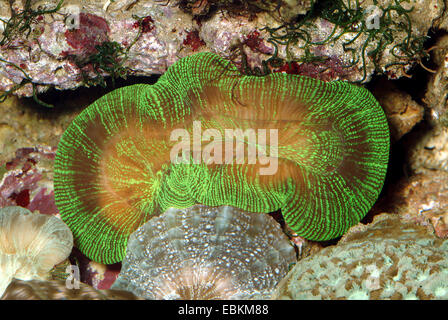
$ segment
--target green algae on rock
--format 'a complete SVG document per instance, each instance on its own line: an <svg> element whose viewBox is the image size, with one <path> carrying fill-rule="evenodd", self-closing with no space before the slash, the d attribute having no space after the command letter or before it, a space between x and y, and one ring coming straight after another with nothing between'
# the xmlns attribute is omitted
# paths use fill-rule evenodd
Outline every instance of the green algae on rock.
<svg viewBox="0 0 448 320"><path fill-rule="evenodd" d="M228 299L265 299L269 298L277 283L287 274L289 265L296 261L294 248L275 220L267 214L245 212L230 206L212 207L197 205L186 209L177 209L171 208L161 215L150 220L130 236L127 251L120 274L112 288L129 291L145 299L217 300Z"/></svg>
<svg viewBox="0 0 448 320"><path fill-rule="evenodd" d="M344 82L325 82L302 76L277 73L262 77L244 76L229 62L211 53L200 53L179 60L153 85L135 85L118 89L100 98L80 114L63 134L55 160L55 197L62 218L73 231L77 247L91 259L104 263L114 263L123 259L129 235L153 216L160 214L170 207L185 208L197 204L213 206L229 205L253 212L267 213L281 209L285 221L298 235L311 240L326 240L338 237L361 220L376 200L382 187L386 171L389 151L389 130L383 110L375 99L366 89ZM240 162L235 157L238 149L232 143L230 161L225 163L213 160L201 161L201 149L208 150L208 156L224 149L224 141L217 138L225 136L226 129L241 130L243 146L257 150L255 162L246 161ZM205 135L185 153L180 161L173 161L171 153L180 143L172 140L172 132L180 128L190 137L194 136L198 124L209 136ZM250 132L277 132L278 146L254 143L250 138ZM268 160L278 163L277 170L269 174L259 174ZM213 152L207 143L214 139Z"/></svg>
<svg viewBox="0 0 448 320"><path fill-rule="evenodd" d="M401 220L399 216L394 214L383 214L375 217L374 221L368 225L358 225L349 230L337 245L326 248L315 254L300 261L280 283L273 294L273 299L374 299L448 299L448 240L443 241L428 233L425 227L419 226L412 222Z"/></svg>

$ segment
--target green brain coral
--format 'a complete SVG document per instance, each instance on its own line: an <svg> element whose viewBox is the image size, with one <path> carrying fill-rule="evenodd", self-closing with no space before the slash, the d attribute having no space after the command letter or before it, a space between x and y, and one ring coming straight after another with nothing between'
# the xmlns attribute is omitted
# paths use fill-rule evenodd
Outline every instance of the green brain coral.
<svg viewBox="0 0 448 320"><path fill-rule="evenodd" d="M363 217L377 199L385 177L389 151L389 131L383 109L366 89L344 82L325 82L302 76L277 73L262 77L242 76L232 64L211 53L201 53L178 60L154 85L139 84L118 89L100 98L80 114L66 130L59 145L55 165L55 188L56 202L62 218L72 230L78 248L89 257L104 264L123 260L129 235L154 215L162 213L169 207L185 208L199 203L211 206L230 205L249 211L266 213L281 209L285 221L298 235L313 240L327 240L340 236ZM221 163L214 158L221 151L227 151L225 138L228 129L239 129L245 134L236 136L245 148L243 162L238 157L238 141L227 145L233 154L225 153L226 160ZM203 137L197 142L182 144L171 135L182 129L191 140L200 129ZM178 155L179 146L189 147L179 162L173 161L173 154ZM256 150L256 161L250 161L250 150ZM199 157L207 154L216 161ZM269 166L273 171L261 174ZM259 140L252 140L251 131Z"/></svg>

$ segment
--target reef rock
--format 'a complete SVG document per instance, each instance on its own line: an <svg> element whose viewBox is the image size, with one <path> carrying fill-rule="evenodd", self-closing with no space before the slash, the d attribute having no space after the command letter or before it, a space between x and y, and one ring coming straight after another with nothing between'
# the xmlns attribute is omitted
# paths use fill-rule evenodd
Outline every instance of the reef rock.
<svg viewBox="0 0 448 320"><path fill-rule="evenodd" d="M429 115L429 119L434 123L439 123L446 126L448 123L447 107L448 103L447 101L448 93L448 35L443 35L438 40L436 44L431 48L432 61L437 67L431 75L427 85L427 89L424 100L427 106L430 110Z"/></svg>
<svg viewBox="0 0 448 320"><path fill-rule="evenodd" d="M76 263L80 271L80 281L93 287L93 288L101 290L110 289L111 285L115 282L119 274L121 267L121 263L111 264L107 265L96 262L89 259L84 255L76 248L76 249L72 251L71 257Z"/></svg>
<svg viewBox="0 0 448 320"><path fill-rule="evenodd" d="M249 213L229 206L211 207L197 205L186 209L170 209L160 216L151 219L131 235L121 273L111 288L131 291L138 296L148 299L235 299L268 298L277 283L286 275L289 265L295 261L295 251L277 223L268 215L260 213Z"/></svg>
<svg viewBox="0 0 448 320"><path fill-rule="evenodd" d="M433 62L436 66L435 72L431 73L429 79L425 95L423 101L428 109L426 115L427 125L424 131L414 138L415 145L411 146L409 153L409 166L412 171L416 173L423 173L429 170L439 170L448 171L448 103L447 99L448 95L448 36L443 34L438 40L436 44L430 49Z"/></svg>
<svg viewBox="0 0 448 320"><path fill-rule="evenodd" d="M425 173L431 170L437 170L448 171L448 127L440 125L438 125L425 132L421 132L419 137L416 138L415 146L409 149L409 161L408 159L409 166L413 173Z"/></svg>
<svg viewBox="0 0 448 320"><path fill-rule="evenodd" d="M42 1L19 0L10 5L7 0L0 0L0 18L5 22L0 25L0 90L13 92L20 96L31 96L35 90L43 91L50 87L61 89L71 89L83 85L103 84L103 76L147 75L164 73L168 67L178 59L197 51L211 51L228 58L234 58L239 48L246 55L249 68L266 67L265 62L274 55L282 60L285 68L285 61L304 64L304 70L318 70L325 73L328 80L342 78L354 81L367 81L375 70L385 73L392 79L404 75L411 66L422 58L422 44L429 29L439 21L445 6L443 0L415 1L379 0L375 6L373 0L363 1L358 9L356 0L343 0L344 6L340 2L324 1L323 7L312 6L310 1L281 1L278 11L275 5L253 12L243 10L238 13L227 10L206 10L208 1L201 1L199 6L190 6L190 11L182 9L181 3L193 4L193 1L137 1L133 0L101 1L60 0ZM240 57L234 61L244 68L244 61ZM267 67L275 68L279 66L275 63Z"/></svg>
<svg viewBox="0 0 448 320"><path fill-rule="evenodd" d="M341 240L338 245L325 248L319 252L298 262L288 275L281 282L274 292L273 299L448 299L448 240L442 240L430 235L424 227L415 225L414 223L401 221L398 215L390 214L383 214L376 217L370 225L359 225L352 228Z"/></svg>
<svg viewBox="0 0 448 320"><path fill-rule="evenodd" d="M428 229L440 238L444 238L448 237L448 172L439 170L429 171L417 174L407 179L405 179L398 184L393 195L395 202L394 212L398 213L403 217L411 220L428 227Z"/></svg>
<svg viewBox="0 0 448 320"><path fill-rule="evenodd" d="M394 85L392 81L386 81L382 80L377 83L372 91L373 94L385 111L388 121L391 133L391 138L392 142L398 141L404 135L412 130L413 127L423 119L424 112L424 108L415 101L412 98L409 94L400 90Z"/></svg>
<svg viewBox="0 0 448 320"><path fill-rule="evenodd" d="M28 209L32 211L37 211L43 214L57 215L59 212L56 207L54 198L53 183L53 163L56 149L48 146L36 146L38 147L21 148L15 151L15 157L10 160L0 167L0 175L2 178L0 181L0 207L13 206L20 206Z"/></svg>

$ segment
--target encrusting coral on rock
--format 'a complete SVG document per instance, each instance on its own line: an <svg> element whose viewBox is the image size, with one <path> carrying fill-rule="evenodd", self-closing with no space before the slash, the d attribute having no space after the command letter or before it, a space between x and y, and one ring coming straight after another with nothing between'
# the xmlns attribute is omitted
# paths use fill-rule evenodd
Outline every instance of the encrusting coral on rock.
<svg viewBox="0 0 448 320"><path fill-rule="evenodd" d="M13 6L5 0L0 0L0 30L4 31L0 43L0 90L11 92L20 96L31 96L50 87L61 89L72 89L83 85L104 84L104 77L160 74L180 58L198 51L212 51L223 57L234 57L238 46L243 51L250 68L275 69L275 61L285 67L292 62L306 69L321 70L330 79L347 79L351 81L367 81L375 71L383 73L394 79L403 76L413 66L425 58L423 46L428 30L437 24L445 8L444 0L411 1L391 0L263 1L142 1L129 0L111 1L49 0L44 2L27 0L15 1ZM241 9L232 10L239 2ZM240 57L236 62L243 65ZM314 74L318 78L321 71Z"/></svg>
<svg viewBox="0 0 448 320"><path fill-rule="evenodd" d="M404 218L425 226L438 237L443 238L448 238L448 172L441 170L429 170L426 172L421 172L398 183L396 188L391 196L394 200L391 209L395 212L399 214Z"/></svg>
<svg viewBox="0 0 448 320"><path fill-rule="evenodd" d="M131 235L121 273L111 288L131 291L137 295L146 299L184 299L188 300L209 299L257 299L268 298L277 283L286 275L289 265L296 261L294 249L275 220L266 214L245 212L229 206L215 207L197 205L186 209L170 209L160 216L153 218Z"/></svg>
<svg viewBox="0 0 448 320"><path fill-rule="evenodd" d="M34 147L20 148L15 151L15 156L7 161L2 167L0 164L0 173L4 173L0 181L0 207L13 206L19 206L28 209L33 212L36 211L43 214L57 215L58 213L54 200L53 181L53 166L56 148L47 146L38 146Z"/></svg>
<svg viewBox="0 0 448 320"><path fill-rule="evenodd" d="M50 271L54 266L67 258L71 251L73 246L73 237L67 225L59 219L53 216L40 214L35 214L26 209L19 207L6 207L0 209L0 297L13 278L24 280L28 280L32 279L43 280L50 278Z"/></svg>
<svg viewBox="0 0 448 320"><path fill-rule="evenodd" d="M375 217L374 221L368 225L358 225L352 228L341 240L338 245L325 248L315 254L300 261L281 282L273 295L273 299L448 299L448 240L441 240L429 234L426 229L411 222L402 221L398 215L390 214L383 214Z"/></svg>

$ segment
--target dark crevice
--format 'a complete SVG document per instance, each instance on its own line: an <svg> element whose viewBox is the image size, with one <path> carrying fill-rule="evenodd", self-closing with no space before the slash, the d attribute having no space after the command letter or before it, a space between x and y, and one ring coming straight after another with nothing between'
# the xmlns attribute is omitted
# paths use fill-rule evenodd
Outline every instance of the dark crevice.
<svg viewBox="0 0 448 320"><path fill-rule="evenodd" d="M39 104L31 98L20 98L21 102L20 105L25 109L38 114L41 117L45 119L55 119L62 115L71 113L82 110L102 96L118 88L140 83L153 84L157 81L160 75L154 75L149 77L137 76L128 76L126 80L122 78L115 79L115 86L112 86L112 80L109 78L106 79L107 86L103 87L99 85L92 87L81 87L71 90L58 90L54 88L50 88L46 93L39 94L39 99L46 102L46 103L54 105L54 108L49 108Z"/></svg>

